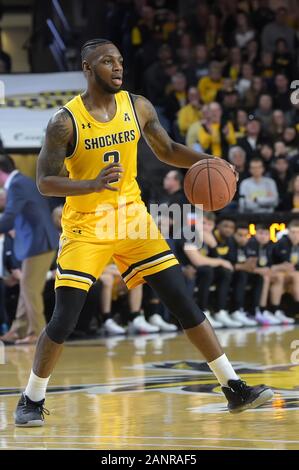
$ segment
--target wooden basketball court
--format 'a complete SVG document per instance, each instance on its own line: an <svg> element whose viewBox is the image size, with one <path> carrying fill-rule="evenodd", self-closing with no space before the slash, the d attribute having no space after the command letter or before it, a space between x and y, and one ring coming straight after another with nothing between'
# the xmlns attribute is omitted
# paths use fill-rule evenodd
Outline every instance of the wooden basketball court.
<svg viewBox="0 0 299 470"><path fill-rule="evenodd" d="M219 331L219 335L228 355L244 379L251 384L265 383L275 389L275 399L261 408L238 415L230 415L225 409L225 402L213 377L195 350L182 335L176 333L126 338L115 338L68 343L50 384L46 406L51 412L43 428L15 428L13 424L13 413L19 393L26 384L33 356L33 347L19 347L11 346L6 348L6 364L0 366L0 449L7 449L134 449L172 449L299 449L298 423L299 419L299 366L291 362L299 359L295 348L299 349L299 328L291 326L253 329Z"/></svg>

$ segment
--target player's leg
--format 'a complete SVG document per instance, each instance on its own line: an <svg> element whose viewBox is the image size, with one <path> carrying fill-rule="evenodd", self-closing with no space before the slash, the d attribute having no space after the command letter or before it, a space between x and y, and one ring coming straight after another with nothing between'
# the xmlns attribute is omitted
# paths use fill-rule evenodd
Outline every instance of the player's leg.
<svg viewBox="0 0 299 470"><path fill-rule="evenodd" d="M145 318L141 313L141 309L143 296L143 286L144 285L140 284L134 288L129 290L128 295L128 304L129 310L127 320L129 325L128 329L129 333L135 334L144 333L155 333L159 332L159 328L148 323Z"/></svg>
<svg viewBox="0 0 299 470"><path fill-rule="evenodd" d="M203 313L188 292L182 271L177 260L162 236L158 233L157 237L148 236L147 239L127 239L118 243L115 250L114 257L124 280L130 289L145 281L154 289L166 306L178 320L181 324L189 339L204 356L219 382L228 400L228 407L231 412L238 412L258 406L273 397L273 392L265 386L249 387L238 377L223 351L210 324ZM153 222L150 216L148 216L148 229L152 227Z"/></svg>
<svg viewBox="0 0 299 470"><path fill-rule="evenodd" d="M281 304L282 296L285 290L285 273L279 272L273 271L275 272L271 272L270 289L270 293L269 298L270 302L269 307L270 312L282 323L287 324L293 324L295 321L295 319L287 316L281 309Z"/></svg>
<svg viewBox="0 0 299 470"><path fill-rule="evenodd" d="M178 330L177 326L172 323L169 323L167 320L170 314L168 310L165 306L161 301L157 294L147 285L144 289L146 299L145 317L147 321L150 325L155 327L161 332L173 332ZM145 292L146 288L148 292Z"/></svg>
<svg viewBox="0 0 299 470"><path fill-rule="evenodd" d="M285 285L287 286L286 290L292 295L293 299L295 302L295 307L297 312L299 312L299 271L294 271L296 272L288 273L285 279ZM280 312L280 318L283 323L295 323L295 320L283 314L283 312L282 311L282 316Z"/></svg>
<svg viewBox="0 0 299 470"><path fill-rule="evenodd" d="M233 306L233 312L231 316L234 320L240 323L244 326L256 326L257 322L252 318L248 317L245 311L245 302L246 288L248 284L249 280L249 273L241 270L234 272L233 277L232 283L233 289L232 288ZM253 306L254 302L251 303L251 308L253 308L253 312L255 311Z"/></svg>
<svg viewBox="0 0 299 470"><path fill-rule="evenodd" d="M234 319L229 315L227 307L228 294L232 280L233 272L232 270L221 267L217 267L215 270L216 296L216 311L215 316L216 320L223 324L224 326L229 327L237 328L242 327L242 323Z"/></svg>
<svg viewBox="0 0 299 470"><path fill-rule="evenodd" d="M181 268L176 264L159 272L149 275L144 278L152 288L156 290L162 300L169 309L177 318L180 322L188 338L207 360L209 366L217 378L228 401L229 410L232 412L239 412L249 408L259 406L273 396L273 392L265 386L249 387L238 377L223 351L215 334L210 324L203 313L192 298L187 293Z"/></svg>
<svg viewBox="0 0 299 470"><path fill-rule="evenodd" d="M64 342L74 329L76 325L90 287L98 278L111 257L112 253L112 246L106 245L105 246L68 239L63 245L57 260L57 272L55 286L56 290L55 307L51 320L39 337L35 353L34 361L28 384L18 403L15 415L16 426L41 426L44 422L44 405L46 389L50 376L62 351Z"/></svg>
<svg viewBox="0 0 299 470"><path fill-rule="evenodd" d="M210 289L213 283L214 277L214 268L210 266L201 266L197 268L196 277L196 284L198 289L197 302L199 306L204 312L206 316L211 324L213 328L220 328L224 325L219 321L215 320L210 312L208 308L209 307L209 303Z"/></svg>
<svg viewBox="0 0 299 470"><path fill-rule="evenodd" d="M122 335L126 332L124 328L117 323L114 319L111 311L112 309L112 296L114 280L114 275L108 272L104 272L100 277L101 285L101 289L100 300L101 310L103 318L103 325L105 332L109 335Z"/></svg>
<svg viewBox="0 0 299 470"><path fill-rule="evenodd" d="M263 325L278 325L280 322L274 316L267 308L268 301L269 297L270 286L271 280L271 271L267 271L262 274L260 274L262 278L262 287L260 299L260 303L256 310L256 315L255 317L258 322Z"/></svg>

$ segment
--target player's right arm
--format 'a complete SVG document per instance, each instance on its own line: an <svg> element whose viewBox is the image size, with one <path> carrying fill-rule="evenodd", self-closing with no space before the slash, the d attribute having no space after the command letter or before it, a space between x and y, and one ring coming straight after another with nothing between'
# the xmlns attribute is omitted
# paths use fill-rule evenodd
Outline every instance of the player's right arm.
<svg viewBox="0 0 299 470"><path fill-rule="evenodd" d="M83 195L108 189L112 191L118 190L109 184L117 179L121 177L122 168L120 164L114 163L106 166L95 179L89 180L78 180L72 179L65 175L64 161L67 155L68 148L73 138L73 127L72 122L68 114L65 110L61 109L51 118L47 127L45 139L38 158L37 167L37 185L41 194L48 196L66 196Z"/></svg>

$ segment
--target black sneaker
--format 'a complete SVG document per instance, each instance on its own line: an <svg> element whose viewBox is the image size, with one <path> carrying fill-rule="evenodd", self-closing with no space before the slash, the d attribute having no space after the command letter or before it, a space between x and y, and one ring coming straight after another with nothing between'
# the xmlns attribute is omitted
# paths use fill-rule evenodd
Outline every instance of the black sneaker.
<svg viewBox="0 0 299 470"><path fill-rule="evenodd" d="M228 401L228 409L230 413L239 413L248 409L252 409L260 406L269 400L273 398L274 394L271 389L264 385L260 385L253 387L247 386L245 382L241 380L228 380L228 387L222 387L223 392Z"/></svg>
<svg viewBox="0 0 299 470"><path fill-rule="evenodd" d="M44 425L44 415L50 415L49 411L45 409L43 405L45 401L44 399L38 402L31 401L23 392L19 401L14 415L15 417L15 425L19 427L36 427Z"/></svg>

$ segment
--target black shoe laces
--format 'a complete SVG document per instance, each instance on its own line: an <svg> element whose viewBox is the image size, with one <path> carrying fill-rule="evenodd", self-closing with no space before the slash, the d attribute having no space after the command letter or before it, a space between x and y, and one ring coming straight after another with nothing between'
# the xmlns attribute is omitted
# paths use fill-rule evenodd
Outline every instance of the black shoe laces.
<svg viewBox="0 0 299 470"><path fill-rule="evenodd" d="M50 415L50 414L49 410L44 407L44 402L34 402L29 399L25 396L24 406L25 406L27 411L34 411L38 410L43 418L43 420L45 415Z"/></svg>

